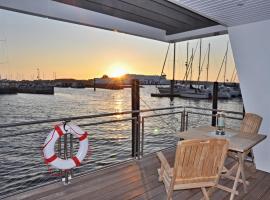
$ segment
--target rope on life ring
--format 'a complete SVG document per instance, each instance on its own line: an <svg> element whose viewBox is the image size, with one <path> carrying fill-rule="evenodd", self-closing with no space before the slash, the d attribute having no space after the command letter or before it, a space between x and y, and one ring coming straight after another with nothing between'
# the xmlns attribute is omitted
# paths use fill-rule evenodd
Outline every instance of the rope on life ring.
<svg viewBox="0 0 270 200"><path fill-rule="evenodd" d="M45 161L46 164L50 164L53 168L64 170L66 170L80 166L81 163L86 156L88 151L88 133L82 130L79 126L70 123L66 123L64 124L56 125L54 129L54 130L51 131L47 137L43 146L43 153ZM79 139L79 149L76 155L71 158L65 160L56 156L54 149L55 144L57 140L65 134L68 134L66 133L71 133L74 137Z"/></svg>

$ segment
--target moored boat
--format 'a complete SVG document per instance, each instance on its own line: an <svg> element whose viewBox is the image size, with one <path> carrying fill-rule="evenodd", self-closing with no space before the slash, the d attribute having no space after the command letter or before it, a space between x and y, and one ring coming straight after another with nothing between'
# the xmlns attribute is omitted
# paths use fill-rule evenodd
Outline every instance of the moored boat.
<svg viewBox="0 0 270 200"><path fill-rule="evenodd" d="M35 84L22 84L17 87L18 93L22 93L39 94L44 94L53 95L54 93L54 87L49 85Z"/></svg>

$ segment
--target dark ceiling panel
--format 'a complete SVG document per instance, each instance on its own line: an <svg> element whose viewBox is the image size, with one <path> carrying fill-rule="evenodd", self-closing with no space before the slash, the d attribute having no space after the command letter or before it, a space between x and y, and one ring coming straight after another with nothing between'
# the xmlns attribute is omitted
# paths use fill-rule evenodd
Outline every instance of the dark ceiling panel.
<svg viewBox="0 0 270 200"><path fill-rule="evenodd" d="M203 28L215 25L218 25L218 23L206 18L186 9L171 3L165 0L54 0L60 2L82 8L109 15L120 18L139 23L164 30L165 30L168 35L183 32L200 28Z"/></svg>

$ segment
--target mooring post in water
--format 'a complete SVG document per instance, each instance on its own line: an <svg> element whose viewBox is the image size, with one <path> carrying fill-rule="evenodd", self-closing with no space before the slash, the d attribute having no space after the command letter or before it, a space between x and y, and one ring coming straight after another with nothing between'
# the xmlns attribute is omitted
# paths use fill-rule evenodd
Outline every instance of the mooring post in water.
<svg viewBox="0 0 270 200"><path fill-rule="evenodd" d="M94 91L96 91L96 79L94 77L93 82Z"/></svg>
<svg viewBox="0 0 270 200"><path fill-rule="evenodd" d="M174 97L174 80L171 80L170 85L170 100L173 101Z"/></svg>
<svg viewBox="0 0 270 200"><path fill-rule="evenodd" d="M216 112L218 105L218 82L214 82L213 89L212 105L212 110L213 108L212 115L212 126L216 126L216 118L217 110Z"/></svg>
<svg viewBox="0 0 270 200"><path fill-rule="evenodd" d="M133 81L132 79L132 89L131 93L132 99L131 97L132 103L132 119L133 117L132 124L132 157L138 157L139 150L140 136L140 114L138 111L140 110L140 96L139 89L140 87L139 80L134 79ZM137 120L134 120L135 119Z"/></svg>

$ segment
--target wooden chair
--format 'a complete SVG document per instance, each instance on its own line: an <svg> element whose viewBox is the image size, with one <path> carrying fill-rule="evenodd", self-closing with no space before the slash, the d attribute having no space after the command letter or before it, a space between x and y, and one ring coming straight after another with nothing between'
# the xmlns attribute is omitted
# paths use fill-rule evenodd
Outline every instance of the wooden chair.
<svg viewBox="0 0 270 200"><path fill-rule="evenodd" d="M208 192L206 191L206 187L215 187L226 190L224 187L218 184L219 179L222 171L228 148L229 142L225 139L209 139L205 140L187 140L178 142L175 158L174 167L175 168L171 168L162 152L158 152L157 155L161 163L161 167L158 171L159 175L159 181L163 181L167 194L167 200L172 200L172 195L174 190L188 189L195 188L201 188L203 194L205 199L208 200L209 196Z"/></svg>
<svg viewBox="0 0 270 200"><path fill-rule="evenodd" d="M246 113L243 120L242 121L240 126L240 130L241 134L251 135L258 134L263 118L260 116L256 114L252 113ZM253 150L251 149L250 151L246 152L245 157L246 159L247 155L249 155L253 164L255 169L256 169L256 167L255 163ZM236 152L229 151L229 156L238 159L236 154L234 153Z"/></svg>
<svg viewBox="0 0 270 200"><path fill-rule="evenodd" d="M244 134L258 134L259 129L261 125L261 123L263 118L256 114L250 113L246 113L240 127L240 132Z"/></svg>

